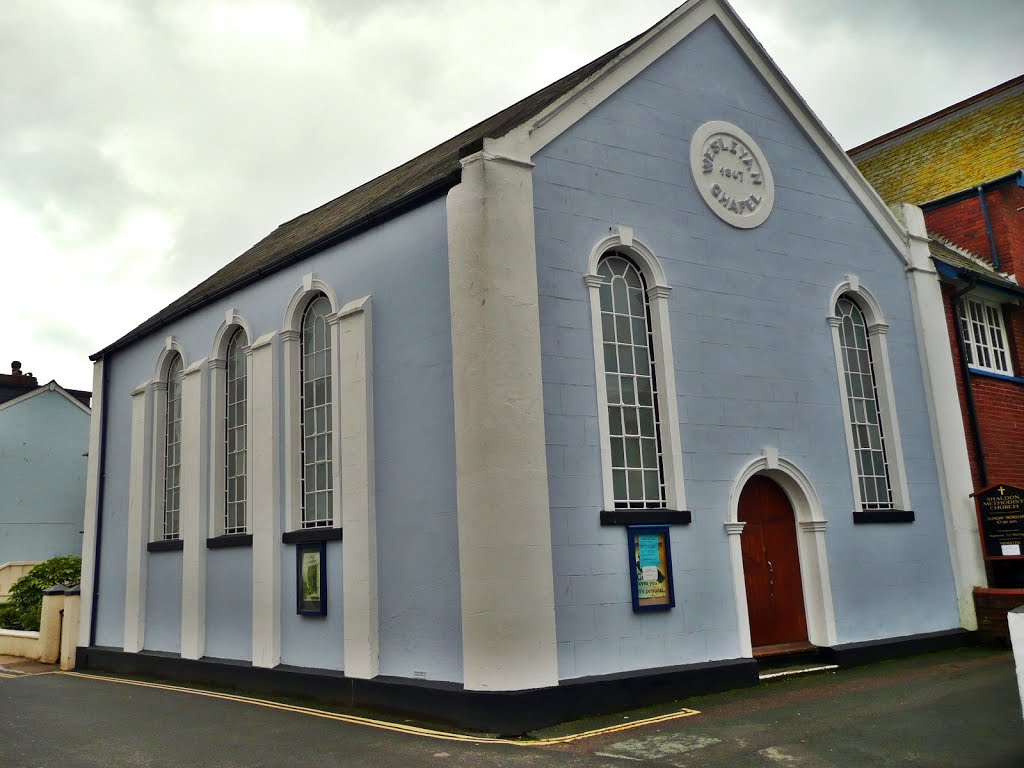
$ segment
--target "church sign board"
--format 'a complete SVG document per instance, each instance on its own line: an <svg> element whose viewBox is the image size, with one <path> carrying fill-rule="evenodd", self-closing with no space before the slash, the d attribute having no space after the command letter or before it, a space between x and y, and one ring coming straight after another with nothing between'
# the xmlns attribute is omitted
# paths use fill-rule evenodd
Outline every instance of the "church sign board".
<svg viewBox="0 0 1024 768"><path fill-rule="evenodd" d="M973 495L975 500L984 559L988 560L1024 558L1024 489L1004 484L997 484Z"/></svg>
<svg viewBox="0 0 1024 768"><path fill-rule="evenodd" d="M671 555L668 525L628 525L627 530L629 564L633 611L638 613L647 611L668 610L675 606Z"/></svg>

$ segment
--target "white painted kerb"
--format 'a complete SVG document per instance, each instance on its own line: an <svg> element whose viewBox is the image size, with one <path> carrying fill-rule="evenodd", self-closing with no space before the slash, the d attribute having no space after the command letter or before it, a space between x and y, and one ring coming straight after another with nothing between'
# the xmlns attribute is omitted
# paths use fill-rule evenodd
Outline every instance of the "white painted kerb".
<svg viewBox="0 0 1024 768"><path fill-rule="evenodd" d="M1008 613L1008 622L1010 637L1013 649L1016 669L1018 688L1022 706L1022 713L1024 713L1024 605Z"/></svg>

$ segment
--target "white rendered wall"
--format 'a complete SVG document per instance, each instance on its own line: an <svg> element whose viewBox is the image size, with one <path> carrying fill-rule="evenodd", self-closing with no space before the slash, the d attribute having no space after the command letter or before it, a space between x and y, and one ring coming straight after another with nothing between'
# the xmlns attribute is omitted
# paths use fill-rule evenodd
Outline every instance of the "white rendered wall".
<svg viewBox="0 0 1024 768"><path fill-rule="evenodd" d="M978 629L972 588L988 585L980 549L974 504L970 497L973 485L942 295L939 280L930 257L927 231L921 209L911 205L894 206L895 212L907 228L909 236L908 250L911 266L907 269L913 304L936 458L940 469L938 476L942 492L948 542L957 594L958 608L962 627L972 630Z"/></svg>
<svg viewBox="0 0 1024 768"><path fill-rule="evenodd" d="M463 160L462 181L448 195L449 265L455 415L457 492L464 682L466 690L509 690L547 687L558 683L550 527L541 372L540 333L531 164L494 151L486 141L484 151Z"/></svg>

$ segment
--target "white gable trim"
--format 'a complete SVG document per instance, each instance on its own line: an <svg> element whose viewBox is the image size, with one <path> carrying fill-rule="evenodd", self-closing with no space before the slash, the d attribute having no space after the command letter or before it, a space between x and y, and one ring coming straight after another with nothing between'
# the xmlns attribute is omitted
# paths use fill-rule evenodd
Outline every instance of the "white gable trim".
<svg viewBox="0 0 1024 768"><path fill-rule="evenodd" d="M83 411L86 415L91 415L91 410L71 395L54 380L52 380L47 384L39 387L15 398L0 404L0 411L21 403L46 392L56 392L61 395L71 403Z"/></svg>
<svg viewBox="0 0 1024 768"><path fill-rule="evenodd" d="M869 215L879 230L892 244L905 264L909 265L908 242L906 231L835 139L823 125L750 31L725 0L691 0L668 16L601 69L555 102L499 139L485 142L485 146L533 155L572 126L700 26L715 17L803 131Z"/></svg>

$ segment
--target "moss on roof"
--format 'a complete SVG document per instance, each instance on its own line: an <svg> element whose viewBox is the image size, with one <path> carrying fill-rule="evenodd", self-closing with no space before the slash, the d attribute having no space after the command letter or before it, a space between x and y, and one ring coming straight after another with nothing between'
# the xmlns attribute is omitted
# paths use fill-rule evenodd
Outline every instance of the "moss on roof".
<svg viewBox="0 0 1024 768"><path fill-rule="evenodd" d="M887 202L905 202L919 205L1006 175L1024 167L1024 83L1018 78L979 103L972 99L965 101L962 107L944 110L933 120L924 119L900 132L851 150L851 156L861 172Z"/></svg>

